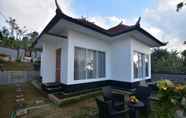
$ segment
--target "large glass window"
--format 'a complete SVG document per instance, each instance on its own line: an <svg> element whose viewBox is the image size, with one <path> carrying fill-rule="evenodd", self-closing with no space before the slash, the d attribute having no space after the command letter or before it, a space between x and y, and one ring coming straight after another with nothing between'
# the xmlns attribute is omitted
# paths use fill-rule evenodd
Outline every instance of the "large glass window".
<svg viewBox="0 0 186 118"><path fill-rule="evenodd" d="M147 77L149 77L149 55L146 55L142 53L138 52L135 51L133 55L133 63L134 77L136 79Z"/></svg>
<svg viewBox="0 0 186 118"><path fill-rule="evenodd" d="M82 79L86 79L86 68L85 70L86 62L86 50L84 50L80 48L76 48L75 52L74 67L75 73L74 74L75 78L73 79L77 80Z"/></svg>
<svg viewBox="0 0 186 118"><path fill-rule="evenodd" d="M105 52L97 51L83 48L75 47L75 51L74 68L74 79L77 80L89 79L96 78L100 78L105 77Z"/></svg>
<svg viewBox="0 0 186 118"><path fill-rule="evenodd" d="M96 51L92 50L86 50L86 68L85 66L86 70L87 76L88 79L95 78L96 78L96 60L97 62L96 57Z"/></svg>

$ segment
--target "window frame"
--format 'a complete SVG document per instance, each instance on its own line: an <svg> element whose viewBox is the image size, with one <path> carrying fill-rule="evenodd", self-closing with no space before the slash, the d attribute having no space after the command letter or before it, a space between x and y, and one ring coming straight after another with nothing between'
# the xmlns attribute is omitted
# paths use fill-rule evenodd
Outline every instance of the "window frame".
<svg viewBox="0 0 186 118"><path fill-rule="evenodd" d="M137 51L133 51L132 56L132 73L133 71L132 75L133 73L133 78L135 81L139 80L143 80L151 78L150 77L150 70L151 72L150 65L150 54L144 53ZM139 77L135 78L134 65L134 55L135 53L140 54L140 55L142 58L142 77ZM148 76L146 76L146 67L145 58L148 57Z"/></svg>
<svg viewBox="0 0 186 118"><path fill-rule="evenodd" d="M74 79L72 80L77 81L90 80L97 79L106 78L106 53L107 52L103 51L92 49L81 47L76 46L75 45L74 50ZM86 57L85 62L86 60L85 64L87 64L87 57L88 51L96 52L95 53L96 58L95 56L96 65L95 67L96 67L95 73L96 73L95 77L91 78L88 78L87 71L87 69L85 73L85 78L75 79L76 77L75 76L78 74L75 74L76 73L75 66L76 61L75 58L76 60L75 54L76 56L76 49L81 49L85 50L85 59ZM103 53L104 55L104 65L103 63L104 67L104 76L102 77L101 78L99 74L99 70L100 70L98 65L99 61L98 62L99 58L99 53Z"/></svg>

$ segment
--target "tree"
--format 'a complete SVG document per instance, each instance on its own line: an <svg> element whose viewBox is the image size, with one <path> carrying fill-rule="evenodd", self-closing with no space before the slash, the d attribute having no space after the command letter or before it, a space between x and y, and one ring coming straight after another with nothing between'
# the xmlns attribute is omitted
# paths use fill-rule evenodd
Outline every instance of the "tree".
<svg viewBox="0 0 186 118"><path fill-rule="evenodd" d="M186 73L186 50L184 50L183 52L182 50L181 56L182 54L183 64L183 69L182 67L183 71L185 71Z"/></svg>
<svg viewBox="0 0 186 118"><path fill-rule="evenodd" d="M180 9L181 10L184 6L185 4L186 6L186 2L184 1L182 2L181 2L177 4L177 8L176 10L178 13Z"/></svg>
<svg viewBox="0 0 186 118"><path fill-rule="evenodd" d="M9 37L10 33L8 29L4 26L3 28L2 26L2 33L3 37Z"/></svg>
<svg viewBox="0 0 186 118"><path fill-rule="evenodd" d="M31 41L34 41L39 35L39 33L35 31L31 32L27 34Z"/></svg>
<svg viewBox="0 0 186 118"><path fill-rule="evenodd" d="M34 31L32 32L31 32L26 35L28 44L27 46L30 47L32 44L36 39L39 35L39 33L35 31Z"/></svg>
<svg viewBox="0 0 186 118"><path fill-rule="evenodd" d="M155 60L152 62L158 62L156 61L163 57L167 58L169 56L169 52L165 49L161 49L157 48L156 50L155 48L151 56L152 60Z"/></svg>
<svg viewBox="0 0 186 118"><path fill-rule="evenodd" d="M179 53L175 50L176 51L168 51L165 49L155 49L152 54L151 56L152 60L152 72L168 73L182 73L184 72L182 68L183 66L183 59L178 56Z"/></svg>
<svg viewBox="0 0 186 118"><path fill-rule="evenodd" d="M16 29L18 29L18 25L16 24L16 20L13 18L11 17L7 20L5 21L9 24L10 28L10 32L12 38L13 36L15 38L14 34Z"/></svg>
<svg viewBox="0 0 186 118"><path fill-rule="evenodd" d="M0 40L4 39L3 38L3 35L1 30L0 32Z"/></svg>
<svg viewBox="0 0 186 118"><path fill-rule="evenodd" d="M38 36L38 33L35 31L30 32L26 29L25 25L24 27L20 27L16 22L16 19L15 19L11 17L5 22L8 24L8 27L5 27L5 26L1 28L2 30L1 29L2 34L1 32L3 39L2 37L1 45L8 47L15 48L29 48L34 41Z"/></svg>

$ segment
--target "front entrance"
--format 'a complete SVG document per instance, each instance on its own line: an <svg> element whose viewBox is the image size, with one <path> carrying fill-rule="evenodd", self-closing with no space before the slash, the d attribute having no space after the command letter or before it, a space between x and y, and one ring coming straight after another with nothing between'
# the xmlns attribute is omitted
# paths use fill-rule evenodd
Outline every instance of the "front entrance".
<svg viewBox="0 0 186 118"><path fill-rule="evenodd" d="M61 76L61 48L60 48L56 50L56 82L60 82Z"/></svg>

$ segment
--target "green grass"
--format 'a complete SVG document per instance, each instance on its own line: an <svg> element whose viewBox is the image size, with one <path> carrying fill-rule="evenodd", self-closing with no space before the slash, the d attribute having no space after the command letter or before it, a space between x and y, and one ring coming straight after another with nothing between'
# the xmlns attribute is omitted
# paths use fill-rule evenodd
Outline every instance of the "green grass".
<svg viewBox="0 0 186 118"><path fill-rule="evenodd" d="M96 117L97 111L96 103L94 98L88 98L90 99L85 99L78 102L72 104L64 105L63 107L59 107L53 104L51 104L48 106L39 109L35 109L28 112L30 113L25 117L24 118L41 118L99 118L97 117Z"/></svg>
<svg viewBox="0 0 186 118"><path fill-rule="evenodd" d="M0 118L6 118L10 117L10 113L16 110L15 107L16 109L16 101L15 103L16 97L16 89L15 85L2 85L4 86L0 86ZM29 82L23 84L24 92L25 103L26 107L35 106L36 104L35 105L35 100L42 100L45 101L41 104L49 103L48 98L47 98L40 94L39 90L38 92Z"/></svg>
<svg viewBox="0 0 186 118"><path fill-rule="evenodd" d="M45 102L43 103L48 103L49 102L48 98L47 98L40 93L40 91L38 91L30 82L26 82L28 83L24 84L24 86L23 86L25 90L24 95L25 99L25 103L27 107L33 106L37 105L35 103L36 100L42 100Z"/></svg>
<svg viewBox="0 0 186 118"><path fill-rule="evenodd" d="M15 86L13 85L10 85L6 86L0 86L0 118L7 118L9 117L11 112L14 111L15 111Z"/></svg>
<svg viewBox="0 0 186 118"><path fill-rule="evenodd" d="M98 110L96 108L86 107L82 107L80 112L76 113L73 115L72 114L72 118L98 118Z"/></svg>

